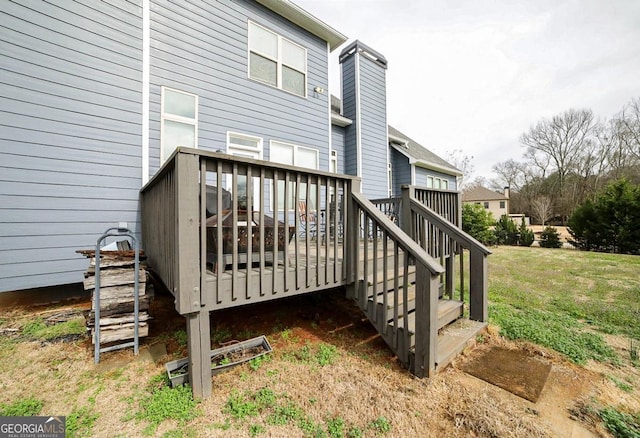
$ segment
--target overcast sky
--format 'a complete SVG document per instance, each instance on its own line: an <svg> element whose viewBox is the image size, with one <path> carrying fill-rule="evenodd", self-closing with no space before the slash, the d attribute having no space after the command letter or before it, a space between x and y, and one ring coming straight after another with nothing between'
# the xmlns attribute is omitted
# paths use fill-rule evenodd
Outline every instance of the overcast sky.
<svg viewBox="0 0 640 438"><path fill-rule="evenodd" d="M492 164L511 158L520 159L524 150L519 143L519 136L542 118L547 118L571 108L593 110L596 116L607 119L617 113L632 97L640 97L640 0L334 0L294 0L294 2L348 37L350 42L357 39L383 54L388 60L387 85L388 122L443 158L449 150L460 149L474 157L475 176L490 177ZM341 96L337 55L344 46L333 52L331 60L330 93Z"/></svg>

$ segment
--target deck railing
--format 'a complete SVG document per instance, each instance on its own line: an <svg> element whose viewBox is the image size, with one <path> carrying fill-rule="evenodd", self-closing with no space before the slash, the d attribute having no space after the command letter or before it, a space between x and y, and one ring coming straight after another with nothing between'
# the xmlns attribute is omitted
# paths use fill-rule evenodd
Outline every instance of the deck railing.
<svg viewBox="0 0 640 438"><path fill-rule="evenodd" d="M150 262L168 288L175 294L177 311L185 315L202 309L213 310L346 284L347 268L343 262L346 250L342 242L344 228L347 224L346 207L353 181L352 177L200 150L180 148L142 190L143 237Z"/></svg>
<svg viewBox="0 0 640 438"><path fill-rule="evenodd" d="M354 282L349 291L350 295L368 315L370 320L378 326L378 330L385 338L390 340L400 359L408 366L411 332L415 329L415 374L420 377L431 374L435 366L439 277L445 270L398 227L374 204L358 193L353 192L349 216L358 219L351 221L351 228L348 233L349 239L349 247L359 249L351 253L351 263ZM409 291L415 281L415 303L416 323L415 328L409 326ZM392 325L387 324L392 320Z"/></svg>
<svg viewBox="0 0 640 438"><path fill-rule="evenodd" d="M436 201L436 206L440 207L440 211L436 212L424 203L424 191L411 186L404 186L402 190L402 199L403 213L402 218L403 230L445 268L443 283L443 296L453 300L456 278L459 283L459 300L464 301L465 282L464 263L465 250L469 251L469 316L472 320L484 322L488 321L488 297L487 256L492 252L445 217L448 211L454 218L460 218L455 212L460 210L445 199L438 201L438 195L431 198L431 202ZM455 264L456 255L459 261L459 272L456 273ZM417 198L415 194L420 195L422 199Z"/></svg>

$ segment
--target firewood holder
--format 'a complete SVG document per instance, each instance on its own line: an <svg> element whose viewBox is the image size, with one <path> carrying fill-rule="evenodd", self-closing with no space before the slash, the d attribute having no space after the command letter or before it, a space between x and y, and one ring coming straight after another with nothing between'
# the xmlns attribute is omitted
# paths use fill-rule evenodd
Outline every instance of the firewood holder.
<svg viewBox="0 0 640 438"><path fill-rule="evenodd" d="M126 348L133 347L134 351L134 355L138 355L139 351L139 274L140 254L139 241L131 231L125 227L114 227L106 230L104 234L97 240L95 254L95 280L94 303L95 311L94 346L94 361L97 365L100 360L100 353ZM131 239L134 244L135 251L134 282L134 336L133 341L117 344L102 348L100 338L100 250L102 242L108 237L127 237Z"/></svg>

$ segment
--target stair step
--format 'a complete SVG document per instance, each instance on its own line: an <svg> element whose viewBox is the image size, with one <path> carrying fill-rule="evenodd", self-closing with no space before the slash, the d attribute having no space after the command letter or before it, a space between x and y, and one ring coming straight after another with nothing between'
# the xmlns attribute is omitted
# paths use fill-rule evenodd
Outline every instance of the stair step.
<svg viewBox="0 0 640 438"><path fill-rule="evenodd" d="M452 322L460 318L462 314L463 304L461 301L453 300L439 300L437 314L438 322L437 326L438 330L446 326ZM411 338L410 339L410 345L414 345L413 336L415 332L415 320L416 316L414 311L415 307L415 302L413 301L409 304L411 312L408 315L408 326ZM399 312L398 328L403 328L404 326L403 315ZM393 328L393 320L390 319L389 326Z"/></svg>
<svg viewBox="0 0 640 438"><path fill-rule="evenodd" d="M459 353L463 351L469 341L475 338L477 334L487 326L487 322L480 322L464 319L459 320L445 328L441 334L440 333L437 339L436 356L435 360L436 364L436 370L440 370L446 367Z"/></svg>

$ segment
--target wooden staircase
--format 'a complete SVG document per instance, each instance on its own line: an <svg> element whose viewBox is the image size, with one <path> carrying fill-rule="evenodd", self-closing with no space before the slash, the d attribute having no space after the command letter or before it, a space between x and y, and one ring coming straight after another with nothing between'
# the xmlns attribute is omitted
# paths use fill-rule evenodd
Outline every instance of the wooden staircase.
<svg viewBox="0 0 640 438"><path fill-rule="evenodd" d="M416 282L415 268L410 266L407 278L407 292L398 294L397 301L397 310L395 309L396 295L394 289L395 278L391 277L393 272L389 271L387 275L387 289L381 274L375 275L370 275L367 281L367 296L366 307L360 307L391 349L395 351L403 365L414 373L415 369L414 354L415 350L416 304ZM464 305L462 301L440 296L437 303L437 332L435 358L435 370L437 371L447 366L467 345L470 340L475 338L486 326L485 322L472 321L464 317ZM408 335L408 348L399 348L405 338L405 329ZM400 274L398 278L398 284L404 284L404 274ZM401 356L404 350L405 354Z"/></svg>
<svg viewBox="0 0 640 438"><path fill-rule="evenodd" d="M355 268L352 274L348 294L358 305L405 367L418 377L427 377L448 365L487 324L487 257L490 251L465 233L458 227L417 200L411 192L404 192L400 203L396 205L396 211L401 211L400 221L392 221L372 203L358 193L352 193L351 216L359 219L351 222L350 265ZM470 257L465 265L465 253ZM464 295L468 293L468 308Z"/></svg>

